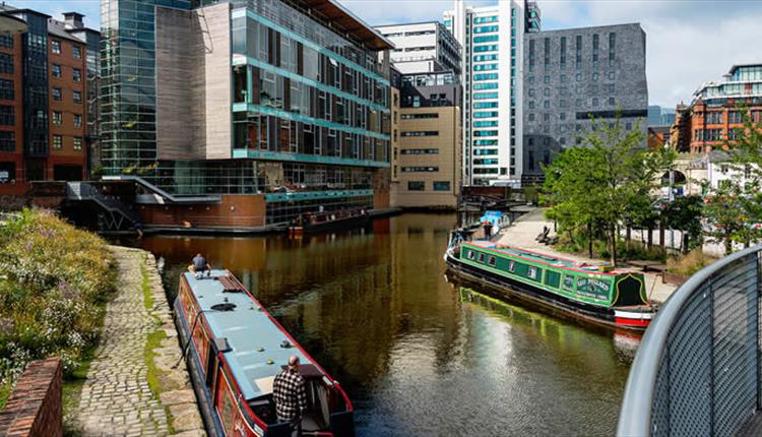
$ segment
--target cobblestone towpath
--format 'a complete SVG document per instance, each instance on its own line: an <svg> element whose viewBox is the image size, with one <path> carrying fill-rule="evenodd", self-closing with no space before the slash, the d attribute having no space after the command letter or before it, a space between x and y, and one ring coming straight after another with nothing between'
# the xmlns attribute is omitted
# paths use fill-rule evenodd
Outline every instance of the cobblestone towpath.
<svg viewBox="0 0 762 437"><path fill-rule="evenodd" d="M113 246L112 250L119 265L118 286L117 294L108 305L101 340L83 387L74 422L78 432L85 436L204 436L203 426L184 363L176 369L171 368L179 360L181 352L171 314L153 256L142 250Z"/></svg>

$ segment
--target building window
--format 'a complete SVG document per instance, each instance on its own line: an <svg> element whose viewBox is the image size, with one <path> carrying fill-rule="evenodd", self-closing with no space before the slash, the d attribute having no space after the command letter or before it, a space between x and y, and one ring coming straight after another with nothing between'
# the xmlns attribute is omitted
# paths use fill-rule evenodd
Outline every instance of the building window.
<svg viewBox="0 0 762 437"><path fill-rule="evenodd" d="M52 121L53 125L58 126L62 125L62 112L56 111L53 112Z"/></svg>
<svg viewBox="0 0 762 437"><path fill-rule="evenodd" d="M60 135L53 135L53 141L52 146L53 148L58 150L62 149L62 136Z"/></svg>
<svg viewBox="0 0 762 437"><path fill-rule="evenodd" d="M61 41L57 40L53 39L55 40L51 40L51 47L52 53L57 54L61 54Z"/></svg>
<svg viewBox="0 0 762 437"><path fill-rule="evenodd" d="M450 191L450 182L448 181L436 181L434 182L433 183L433 190L436 191Z"/></svg>
<svg viewBox="0 0 762 437"><path fill-rule="evenodd" d="M403 114L401 115L401 119L405 120L412 119L430 119L439 118L439 114L437 113L419 113L415 114Z"/></svg>
<svg viewBox="0 0 762 437"><path fill-rule="evenodd" d="M58 64L52 64L51 70L52 72L52 76L58 78L60 78L62 75L62 70L60 65Z"/></svg>
<svg viewBox="0 0 762 437"><path fill-rule="evenodd" d="M400 153L403 155L434 155L439 154L439 149L433 148L414 148L410 149L402 149Z"/></svg>
<svg viewBox="0 0 762 437"><path fill-rule="evenodd" d="M72 54L74 59L81 59L81 48L77 46L74 46L72 49Z"/></svg>
<svg viewBox="0 0 762 437"><path fill-rule="evenodd" d="M77 127L81 127L82 121L82 116L79 114L74 114L73 117L74 126Z"/></svg>
<svg viewBox="0 0 762 437"><path fill-rule="evenodd" d="M13 58L10 54L4 53L0 53L0 73L14 73Z"/></svg>
<svg viewBox="0 0 762 437"><path fill-rule="evenodd" d="M72 92L73 102L76 103L81 103L81 92L76 90Z"/></svg>
<svg viewBox="0 0 762 437"><path fill-rule="evenodd" d="M408 191L424 191L425 189L425 183L422 181L408 181Z"/></svg>
<svg viewBox="0 0 762 437"><path fill-rule="evenodd" d="M74 82L80 82L81 80L81 70L79 69L74 68L72 71L72 77Z"/></svg>
<svg viewBox="0 0 762 437"><path fill-rule="evenodd" d="M438 136L440 132L436 131L403 131L401 136L404 137L411 137L432 136Z"/></svg>
<svg viewBox="0 0 762 437"><path fill-rule="evenodd" d="M13 126L15 123L15 108L12 106L0 106L0 125L9 126Z"/></svg>
<svg viewBox="0 0 762 437"><path fill-rule="evenodd" d="M435 166L405 166L407 167L402 167L402 172L405 173L409 173L430 172L438 172L439 168Z"/></svg>
<svg viewBox="0 0 762 437"><path fill-rule="evenodd" d="M9 33L10 34L0 34L0 47L7 48L13 48L13 35Z"/></svg>
<svg viewBox="0 0 762 437"><path fill-rule="evenodd" d="M609 97L608 100L608 105L613 106L615 105L615 98L613 97Z"/></svg>
<svg viewBox="0 0 762 437"><path fill-rule="evenodd" d="M709 112L707 113L706 122L708 124L718 124L722 123L722 112L718 111L714 111L716 112Z"/></svg>
<svg viewBox="0 0 762 437"><path fill-rule="evenodd" d="M82 150L82 137L74 137L73 140L73 146L74 150Z"/></svg>
<svg viewBox="0 0 762 437"><path fill-rule="evenodd" d="M15 133L6 131L0 131L0 150L8 152L9 151L15 151L16 146L15 141Z"/></svg>
<svg viewBox="0 0 762 437"><path fill-rule="evenodd" d="M741 114L739 111L732 111L728 112L728 123L733 124L739 124L743 122Z"/></svg>
<svg viewBox="0 0 762 437"><path fill-rule="evenodd" d="M57 101L61 101L62 99L62 93L61 88L55 87L53 88L52 89L52 94L53 100Z"/></svg>
<svg viewBox="0 0 762 437"><path fill-rule="evenodd" d="M613 61L615 60L616 40L616 33L610 33L609 36L609 61Z"/></svg>
<svg viewBox="0 0 762 437"><path fill-rule="evenodd" d="M14 90L14 81L5 79L0 79L0 100L13 100L15 95Z"/></svg>

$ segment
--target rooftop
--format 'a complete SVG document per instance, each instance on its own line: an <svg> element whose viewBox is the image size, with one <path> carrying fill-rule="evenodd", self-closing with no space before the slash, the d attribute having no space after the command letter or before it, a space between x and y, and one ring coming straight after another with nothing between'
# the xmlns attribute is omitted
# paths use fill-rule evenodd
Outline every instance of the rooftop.
<svg viewBox="0 0 762 437"><path fill-rule="evenodd" d="M335 29L350 36L374 50L380 51L394 48L394 45L373 28L360 19L339 3L334 0L292 0L294 4L303 8L309 11L317 11Z"/></svg>
<svg viewBox="0 0 762 437"><path fill-rule="evenodd" d="M202 310L215 339L226 339L229 349L224 355L245 399L248 400L272 393L272 385L274 378L286 363L291 355L299 356L302 365L312 364L319 370L316 364L286 332L258 301L244 292L226 292L221 282L217 278L229 275L228 271L215 269L211 273L211 278L196 279L194 275L186 271L184 275ZM213 306L226 303L235 305L231 311L216 311ZM283 347L284 342L291 346Z"/></svg>

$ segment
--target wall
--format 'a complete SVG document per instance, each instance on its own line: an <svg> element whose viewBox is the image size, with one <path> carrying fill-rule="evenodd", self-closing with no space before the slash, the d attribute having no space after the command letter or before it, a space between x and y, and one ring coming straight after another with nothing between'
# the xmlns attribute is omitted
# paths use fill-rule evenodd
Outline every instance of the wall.
<svg viewBox="0 0 762 437"><path fill-rule="evenodd" d="M392 196L395 202L392 206L410 208L456 208L460 190L461 180L461 145L460 112L458 107L444 107L401 108L399 127L400 131L399 148L397 158L398 182L393 185L394 194ZM419 136L407 137L402 134L413 131L438 131L438 136ZM409 154L403 153L412 149L436 149L437 153L431 154ZM433 191L434 182L449 182L450 186L448 191ZM409 182L424 182L424 190L420 191L409 189ZM406 116L413 116L421 114L436 114L438 118L405 119ZM404 171L413 167L430 168L434 167L437 171Z"/></svg>
<svg viewBox="0 0 762 437"><path fill-rule="evenodd" d="M64 179L55 177L55 166L70 166L79 170L78 175L70 174L65 179L70 180L80 180L85 178L87 145L85 138L87 126L87 112L86 108L87 98L86 82L87 78L86 53L86 44L56 35L49 34L48 45L48 69L50 92L48 99L49 105L48 123L49 129L49 155L46 167L46 180ZM60 42L61 53L57 54L52 51L52 44L54 40ZM62 93L61 100L54 100L52 90L59 87ZM54 64L61 67L61 77L55 77L52 73ZM62 140L62 147L57 149L52 139L56 136L60 136ZM62 118L60 126L54 123L54 113L60 113ZM80 99L78 103L73 100L73 92L77 90L80 94ZM73 80L73 72L76 68L80 73L79 81ZM73 54L75 46L80 49L80 58L76 59ZM74 125L74 118L75 114L82 118L79 126ZM75 149L74 142L76 137L80 139L79 149Z"/></svg>
<svg viewBox="0 0 762 437"><path fill-rule="evenodd" d="M62 366L59 358L51 358L46 360L35 361L30 364L17 382L15 388L4 409L0 414L0 435L17 437L32 436L58 437L63 435L62 386Z"/></svg>
<svg viewBox="0 0 762 437"><path fill-rule="evenodd" d="M223 195L220 203L211 204L173 205L138 205L137 210L141 217L146 228L156 227L199 228L240 228L240 229L261 227L265 225L266 204L263 195Z"/></svg>
<svg viewBox="0 0 762 437"><path fill-rule="evenodd" d="M204 155L205 133L205 123L203 103L205 97L202 39L198 22L192 19L193 12L158 7L156 15L156 70L158 87L156 93L157 109L156 113L158 154L159 159L202 159Z"/></svg>

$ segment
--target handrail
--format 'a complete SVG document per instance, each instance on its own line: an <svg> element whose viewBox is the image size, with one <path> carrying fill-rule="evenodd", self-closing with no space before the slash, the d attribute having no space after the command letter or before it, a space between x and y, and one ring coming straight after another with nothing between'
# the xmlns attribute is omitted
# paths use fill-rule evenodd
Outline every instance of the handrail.
<svg viewBox="0 0 762 437"><path fill-rule="evenodd" d="M661 367L672 329L685 308L686 304L700 288L704 286L726 267L752 254L762 251L762 245L758 245L730 255L704 268L689 278L683 285L678 288L660 309L644 335L632 365L626 385L617 428L617 436L633 436L644 437L652 435L651 423L657 378Z"/></svg>
<svg viewBox="0 0 762 437"><path fill-rule="evenodd" d="M115 176L104 176L101 178L105 181L132 181L146 188L165 199L169 200L172 203L216 203L221 201L221 195L191 196L177 196L172 194L149 182L140 176L130 175L117 175Z"/></svg>

